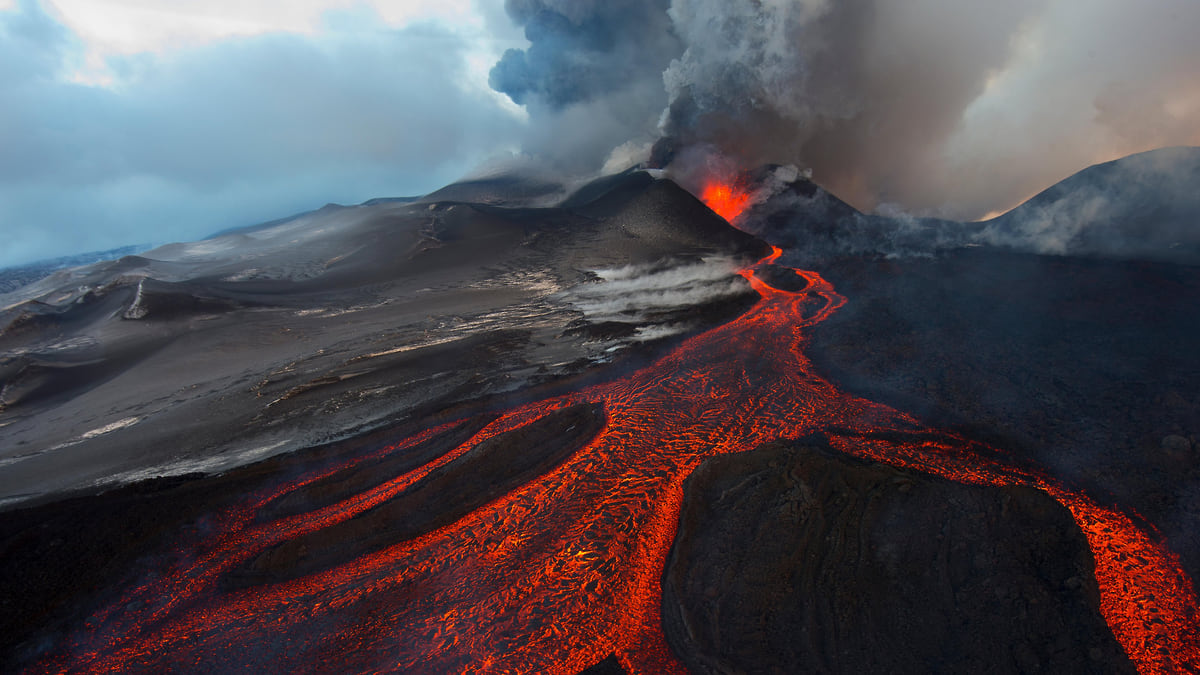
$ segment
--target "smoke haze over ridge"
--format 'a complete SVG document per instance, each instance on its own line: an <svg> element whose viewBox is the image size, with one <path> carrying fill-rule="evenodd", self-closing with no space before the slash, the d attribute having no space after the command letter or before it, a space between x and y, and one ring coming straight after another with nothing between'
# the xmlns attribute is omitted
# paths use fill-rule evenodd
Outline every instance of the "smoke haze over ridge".
<svg viewBox="0 0 1200 675"><path fill-rule="evenodd" d="M815 180L861 209L881 208L962 219L977 219L1011 207L1049 185L1089 165L1157 147L1200 144L1200 85L1191 74L1200 71L1200 44L1189 36L1200 21L1200 5L1186 0L1162 0L1136 5L1116 0L1017 0L1006 4L946 0L892 3L881 0L657 0L651 3L508 0L506 10L525 30L529 48L509 51L491 72L491 85L528 107L532 123L526 150L554 157L571 168L600 168L615 150L608 168L647 157L652 143L664 135L674 140L676 169L716 161L744 168L768 162L793 163L812 170Z"/></svg>

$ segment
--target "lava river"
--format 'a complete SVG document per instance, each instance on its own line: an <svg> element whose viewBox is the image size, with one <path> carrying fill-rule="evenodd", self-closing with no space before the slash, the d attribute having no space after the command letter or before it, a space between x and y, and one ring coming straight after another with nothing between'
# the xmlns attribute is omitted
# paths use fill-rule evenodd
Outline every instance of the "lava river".
<svg viewBox="0 0 1200 675"><path fill-rule="evenodd" d="M263 520L263 508L322 475L304 475L282 488L247 497L243 505L215 518L213 533L161 573L93 616L63 649L34 668L46 672L400 671L438 673L463 672L576 673L613 653L629 672L666 673L684 670L666 645L660 623L661 579L681 508L683 481L706 456L749 450L765 442L823 432L845 452L973 483L1037 485L1070 508L1095 553L1104 614L1115 634L1142 673L1200 670L1197 601L1191 582L1155 533L1030 469L1006 461L1000 451L924 426L910 415L849 395L816 375L804 352L807 330L839 308L845 300L816 274L773 269L778 252L742 272L762 299L740 318L683 342L649 366L618 379L505 411L450 452L362 493L305 513ZM604 404L604 428L558 466L440 528L299 578L229 591L221 579L271 547L353 517L391 498L489 437L526 425L554 410L585 402ZM468 422L441 425L383 450L395 455Z"/></svg>

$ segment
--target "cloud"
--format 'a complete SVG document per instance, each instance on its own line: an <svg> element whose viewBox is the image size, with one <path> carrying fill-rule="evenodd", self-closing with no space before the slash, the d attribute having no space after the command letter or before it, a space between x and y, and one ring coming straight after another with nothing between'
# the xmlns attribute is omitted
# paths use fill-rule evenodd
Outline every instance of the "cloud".
<svg viewBox="0 0 1200 675"><path fill-rule="evenodd" d="M1006 63L1011 36L1032 14L1034 1L983 4L929 0L899 4L875 0L775 2L696 0L674 0L670 14L689 49L664 74L672 104L663 130L684 146L707 145L749 167L764 163L797 163L813 170L814 179L856 205L870 207L881 201L904 202L921 187L944 138L954 131L965 108L983 91L988 75Z"/></svg>
<svg viewBox="0 0 1200 675"><path fill-rule="evenodd" d="M485 27L486 17L474 11L473 0L407 0L400 2L385 0L291 0L284 4L271 0L211 0L201 3L163 2L159 0L45 0L45 7L86 44L88 67L98 72L80 74L83 80L92 75L103 77L104 59L119 54L162 53L184 47L193 47L232 37L284 32L314 35L323 29L331 16L370 13L388 26L397 28L416 22L436 20L459 31L464 27L477 33Z"/></svg>
<svg viewBox="0 0 1200 675"><path fill-rule="evenodd" d="M715 258L673 267L638 265L593 271L600 281L574 287L564 296L592 321L644 321L649 316L668 310L679 310L745 293L748 287L744 280L736 274L737 266L732 259Z"/></svg>
<svg viewBox="0 0 1200 675"><path fill-rule="evenodd" d="M426 192L458 177L487 156L514 148L524 123L472 74L473 43L468 37L434 22L419 22L393 29L368 10L328 15L315 35L275 32L218 40L156 54L110 55L104 65L115 77L108 87L70 81L89 49L82 39L35 2L25 0L14 10L0 14L0 219L6 233L0 264L131 243L194 239L224 228L278 217L334 201L352 203L374 197Z"/></svg>
<svg viewBox="0 0 1200 675"><path fill-rule="evenodd" d="M964 111L960 125L944 143L941 191L954 191L959 201L974 208L961 210L975 213L1004 208L1089 165L1154 148L1182 145L1200 145L1200 84L1193 75L1200 70L1200 44L1192 38L1190 26L1200 25L1200 4L1183 0L1161 0L1144 6L1111 0L1048 2L1037 18L1013 37L1015 47L1005 67L992 75L984 92Z"/></svg>
<svg viewBox="0 0 1200 675"><path fill-rule="evenodd" d="M527 108L531 122L523 148L566 169L579 172L597 172L613 148L632 141L646 143L654 141L656 123L667 101L660 74L683 47L673 36L670 18L666 12L669 0L506 0L505 7L513 22L522 27L528 44L524 49L508 49L490 71L491 86Z"/></svg>
<svg viewBox="0 0 1200 675"><path fill-rule="evenodd" d="M509 49L493 69L490 78L493 87L507 94L517 103L535 100L555 109L604 96L637 85L637 80L651 79L655 68L669 60L678 50L669 37L669 24L665 0L615 0L582 2L578 0L507 0L505 6L513 20L524 28L525 35L530 44L526 49Z"/></svg>
<svg viewBox="0 0 1200 675"><path fill-rule="evenodd" d="M576 161L600 166L615 147L624 159L649 136L665 135L657 156L676 158L676 175L688 180L697 165L754 167L769 162L811 168L815 181L867 211L883 204L921 214L972 219L1010 206L1084 166L1159 146L1200 144L1200 43L1189 34L1200 21L1200 5L1191 0L1160 0L1149 4L1110 0L1017 0L1001 3L922 0L900 3L879 0L690 0L644 3L635 10L613 2L611 11L583 2L569 14L558 1L508 2L512 18L525 26L531 47L507 54L492 72L492 85L529 105L532 119L546 120L556 144L535 137L526 144L535 151L571 145ZM647 111L661 102L660 115L631 115L624 139L585 123L613 109ZM570 130L592 142L574 143Z"/></svg>

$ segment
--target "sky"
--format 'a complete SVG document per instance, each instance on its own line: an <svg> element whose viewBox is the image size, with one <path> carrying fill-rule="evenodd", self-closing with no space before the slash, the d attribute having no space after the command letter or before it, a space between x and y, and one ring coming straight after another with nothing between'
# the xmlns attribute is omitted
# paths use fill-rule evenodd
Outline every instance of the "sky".
<svg viewBox="0 0 1200 675"><path fill-rule="evenodd" d="M320 207L329 202L357 203L371 198L423 194L461 177L489 157L517 151L526 113L487 85L488 70L505 49L526 43L497 2L463 0L404 2L186 0L0 0L0 265L133 244L194 240L229 227L248 225Z"/></svg>
<svg viewBox="0 0 1200 675"><path fill-rule="evenodd" d="M771 163L794 164L834 193L866 211L977 219L1002 212L1087 165L1158 147L1200 144L1200 3L1195 0L977 0L131 0L0 0L0 266L122 245L197 239L224 229L278 218L333 202L350 204L376 197L419 195L487 167L519 165L584 177L646 161L665 165L691 190L706 176Z"/></svg>

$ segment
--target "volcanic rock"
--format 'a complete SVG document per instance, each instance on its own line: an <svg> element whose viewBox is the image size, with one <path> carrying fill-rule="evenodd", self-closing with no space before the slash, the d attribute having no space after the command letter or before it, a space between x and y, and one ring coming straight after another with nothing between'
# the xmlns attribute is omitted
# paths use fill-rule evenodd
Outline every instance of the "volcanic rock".
<svg viewBox="0 0 1200 675"><path fill-rule="evenodd" d="M1186 468L1193 462L1194 458L1192 450L1192 443L1185 437L1177 435L1169 435L1164 437L1161 443L1161 447L1165 456L1171 463L1180 468Z"/></svg>
<svg viewBox="0 0 1200 675"><path fill-rule="evenodd" d="M1192 444L1187 438L1177 435L1168 435L1162 439L1161 445L1164 450L1171 453L1185 453L1191 450Z"/></svg>
<svg viewBox="0 0 1200 675"><path fill-rule="evenodd" d="M742 228L788 250L788 260L796 264L809 265L847 257L904 257L981 246L1036 253L1122 259L1136 259L1198 264L1200 260L1200 147L1176 147L1150 151L1091 166L1063 180L1002 215L981 222L958 222L932 217L918 217L885 209L876 213L862 213L790 167L764 166L744 176L746 187L761 198L736 222Z"/></svg>
<svg viewBox="0 0 1200 675"><path fill-rule="evenodd" d="M615 657L610 655L601 661L582 671L577 675L627 675L627 671L623 668Z"/></svg>
<svg viewBox="0 0 1200 675"><path fill-rule="evenodd" d="M446 463L387 501L353 518L287 541L261 554L246 567L231 574L228 586L239 587L260 582L297 578L409 539L456 521L481 506L555 467L588 442L604 427L604 415L602 405L578 404L545 415L525 425L483 441L466 453ZM433 438L436 450L448 450L449 443ZM452 432L453 440L460 440L464 434ZM422 455L434 454L417 448Z"/></svg>
<svg viewBox="0 0 1200 675"><path fill-rule="evenodd" d="M1099 593L1086 540L1065 508L1036 488L970 486L837 454L810 438L810 445L771 443L750 452L709 458L686 482L680 526L664 576L663 619L668 642L692 672L700 673L762 672L889 673L968 672L1012 673L1135 672L1099 613Z"/></svg>
<svg viewBox="0 0 1200 675"><path fill-rule="evenodd" d="M923 254L965 246L979 229L977 225L932 218L918 218L905 215L887 215L862 213L809 179L796 173L794 168L768 165L747 176L747 183L756 192L768 195L752 206L737 221L739 227L787 250L790 263L805 266L837 258L859 256L873 257Z"/></svg>
<svg viewBox="0 0 1200 675"><path fill-rule="evenodd" d="M492 415L480 415L456 425L451 429L403 451L388 453L373 461L363 461L300 486L263 506L258 513L258 521L268 521L319 509L362 493L421 466L466 442L475 434L496 418Z"/></svg>
<svg viewBox="0 0 1200 675"><path fill-rule="evenodd" d="M1200 575L1200 514L1188 506L1200 492L1200 464L1171 460L1161 444L1165 435L1185 437L1200 427L1200 356L1196 336L1200 334L1200 267L1161 263L1042 256L971 248L934 257L880 261L844 260L819 270L847 300L845 307L815 328L808 352L820 372L855 394L915 413L934 424L953 426L1036 465L1062 482L1082 487L1144 517L1163 533L1193 579Z"/></svg>

